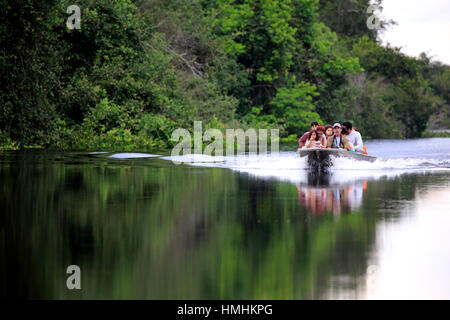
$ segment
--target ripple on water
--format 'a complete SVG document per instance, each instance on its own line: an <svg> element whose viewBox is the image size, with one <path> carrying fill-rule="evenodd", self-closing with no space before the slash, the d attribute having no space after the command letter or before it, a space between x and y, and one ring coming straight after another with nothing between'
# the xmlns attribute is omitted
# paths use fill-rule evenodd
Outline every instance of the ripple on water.
<svg viewBox="0 0 450 320"><path fill-rule="evenodd" d="M120 159L130 159L141 158L145 158L160 157L160 155L151 154L139 153L119 153L108 156L111 158Z"/></svg>

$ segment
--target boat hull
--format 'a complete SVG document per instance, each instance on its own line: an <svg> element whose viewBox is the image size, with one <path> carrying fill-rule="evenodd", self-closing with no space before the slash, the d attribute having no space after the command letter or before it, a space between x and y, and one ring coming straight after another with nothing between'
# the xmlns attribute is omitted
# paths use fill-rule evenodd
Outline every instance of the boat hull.
<svg viewBox="0 0 450 320"><path fill-rule="evenodd" d="M346 158L361 161L374 162L376 159L376 157L356 153L341 149L299 149L298 153L300 157L307 157L307 161L308 165L313 169L325 170L333 165L333 158Z"/></svg>

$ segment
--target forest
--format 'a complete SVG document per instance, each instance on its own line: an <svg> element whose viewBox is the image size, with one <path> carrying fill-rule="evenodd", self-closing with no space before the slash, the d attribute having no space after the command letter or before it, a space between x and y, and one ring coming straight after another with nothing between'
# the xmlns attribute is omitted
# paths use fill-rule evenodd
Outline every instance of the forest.
<svg viewBox="0 0 450 320"><path fill-rule="evenodd" d="M79 0L75 1L39 0L0 0L0 149L42 148L64 150L146 150L171 148L176 142L170 140L173 131L178 128L192 129L194 120L202 120L204 128L278 128L284 141L295 141L308 127L313 119L322 123L351 120L365 139L423 137L432 120L442 128L450 128L450 66L444 64L425 53L416 58L403 54L400 48L380 45L380 32L395 25L395 21L381 21L379 30L367 27L369 0ZM66 24L69 15L66 8L74 4L80 7L80 29L69 29Z"/></svg>

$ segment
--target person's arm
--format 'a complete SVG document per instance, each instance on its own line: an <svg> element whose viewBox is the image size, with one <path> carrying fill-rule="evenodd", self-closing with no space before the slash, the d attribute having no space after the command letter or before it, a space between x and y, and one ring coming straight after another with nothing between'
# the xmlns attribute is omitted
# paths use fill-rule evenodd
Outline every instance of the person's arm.
<svg viewBox="0 0 450 320"><path fill-rule="evenodd" d="M333 143L332 137L327 137L326 142L326 148L330 148L332 147L332 143Z"/></svg>
<svg viewBox="0 0 450 320"><path fill-rule="evenodd" d="M353 150L354 152L355 149L352 143L350 142L348 142L348 148L349 150Z"/></svg>
<svg viewBox="0 0 450 320"><path fill-rule="evenodd" d="M356 141L354 146L354 150L357 151L363 151L361 152L365 151L363 149L363 143L362 138L360 133L355 131Z"/></svg>
<svg viewBox="0 0 450 320"><path fill-rule="evenodd" d="M311 140L307 140L305 146L306 148L310 148L311 142Z"/></svg>
<svg viewBox="0 0 450 320"><path fill-rule="evenodd" d="M343 141L344 149L349 149L354 150L353 146L349 141L347 138L341 137L342 143Z"/></svg>
<svg viewBox="0 0 450 320"><path fill-rule="evenodd" d="M305 146L308 136L308 133L310 132L305 132L307 133L304 133L302 137L299 140L299 146L301 149L304 145Z"/></svg>

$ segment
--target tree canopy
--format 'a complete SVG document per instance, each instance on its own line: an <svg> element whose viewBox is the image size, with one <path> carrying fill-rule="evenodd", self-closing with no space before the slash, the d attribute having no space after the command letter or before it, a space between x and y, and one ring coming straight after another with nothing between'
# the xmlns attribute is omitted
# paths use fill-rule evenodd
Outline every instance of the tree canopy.
<svg viewBox="0 0 450 320"><path fill-rule="evenodd" d="M297 136L307 129L312 119L326 124L336 120L352 120L366 138L418 137L424 132L431 116L450 104L450 68L423 54L420 58L407 57L397 48L381 46L377 39L379 30L367 29L369 0L195 0L189 1L167 0L81 0L76 2L81 10L81 29L69 30L66 25L68 3L64 1L18 0L13 2L0 0L1 19L0 26L0 145L4 148L35 146L64 149L146 149L171 147L170 134L177 127L191 128L194 120L202 120L207 127L226 128L280 128L282 136ZM393 21L381 21L381 28L387 28Z"/></svg>

